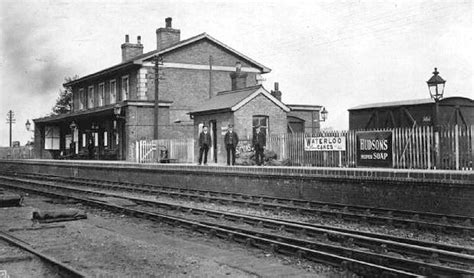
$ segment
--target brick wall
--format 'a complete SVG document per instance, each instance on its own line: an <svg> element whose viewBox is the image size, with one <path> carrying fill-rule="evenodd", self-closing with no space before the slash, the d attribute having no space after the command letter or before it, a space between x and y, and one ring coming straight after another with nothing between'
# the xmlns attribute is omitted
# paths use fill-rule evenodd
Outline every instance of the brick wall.
<svg viewBox="0 0 474 278"><path fill-rule="evenodd" d="M312 133L312 128L314 125L314 131L316 132L320 129L319 114L317 111L295 110L288 112L288 116L291 116L299 118L304 120L305 122L304 126L305 130L305 133L310 134Z"/></svg>
<svg viewBox="0 0 474 278"><path fill-rule="evenodd" d="M259 95L248 103L242 107L238 110L234 112L234 128L238 131L242 138L246 137L247 138L252 139L252 117L257 115L262 116L269 116L269 134L279 134L286 133L287 129L287 113L274 103L266 97L262 95Z"/></svg>
<svg viewBox="0 0 474 278"><path fill-rule="evenodd" d="M132 67L125 71L120 71L113 74L107 75L100 78L93 79L87 80L78 84L73 86L73 111L79 111L79 89L83 88L86 95L89 86L94 86L94 99L95 107L98 107L99 96L98 92L99 88L99 84L103 82L105 87L105 101L104 105L111 104L109 91L110 87L110 81L115 79L116 83L116 102L121 101L121 77L128 75L129 77L129 100L141 100L143 99L140 95L145 93L138 91L139 86L143 86L143 83L139 83L138 77L140 76L138 67ZM85 108L87 107L87 103L85 103Z"/></svg>
<svg viewBox="0 0 474 278"><path fill-rule="evenodd" d="M474 176L473 172L384 169L360 169L281 167L243 167L176 165L148 165L92 162L80 162L36 160L24 161L0 161L0 171L38 173L43 173L66 176L73 176L94 179L138 183L156 184L189 189L213 190L226 192L283 197L357 205L461 215L474 217L474 207L472 203L474 196Z"/></svg>

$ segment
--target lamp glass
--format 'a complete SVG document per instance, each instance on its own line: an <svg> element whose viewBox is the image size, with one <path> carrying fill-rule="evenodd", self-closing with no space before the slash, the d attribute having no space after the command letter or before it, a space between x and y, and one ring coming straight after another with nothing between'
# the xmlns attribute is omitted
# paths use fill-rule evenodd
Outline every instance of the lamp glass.
<svg viewBox="0 0 474 278"><path fill-rule="evenodd" d="M25 124L26 130L29 131L31 127L31 124L28 119Z"/></svg>
<svg viewBox="0 0 474 278"><path fill-rule="evenodd" d="M121 106L118 104L114 106L114 114L115 116L119 116L121 113Z"/></svg>
<svg viewBox="0 0 474 278"><path fill-rule="evenodd" d="M328 112L324 107L321 112L321 120L324 121L327 119Z"/></svg>

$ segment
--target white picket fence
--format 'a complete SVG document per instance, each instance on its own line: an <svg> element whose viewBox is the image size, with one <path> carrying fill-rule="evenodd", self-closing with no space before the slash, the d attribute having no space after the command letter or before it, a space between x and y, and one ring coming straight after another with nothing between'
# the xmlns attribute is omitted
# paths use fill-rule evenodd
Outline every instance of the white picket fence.
<svg viewBox="0 0 474 278"><path fill-rule="evenodd" d="M141 163L156 163L160 162L175 163L193 163L194 159L194 139L162 139L158 140L142 140L135 142L136 157L136 162Z"/></svg>

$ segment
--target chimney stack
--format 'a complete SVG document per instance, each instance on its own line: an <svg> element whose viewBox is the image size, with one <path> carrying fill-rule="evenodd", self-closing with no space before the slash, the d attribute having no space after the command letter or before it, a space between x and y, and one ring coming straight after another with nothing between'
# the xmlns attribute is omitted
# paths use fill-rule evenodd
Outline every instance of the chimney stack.
<svg viewBox="0 0 474 278"><path fill-rule="evenodd" d="M129 42L129 34L125 35L125 41L126 42L121 45L122 53L122 62L124 62L132 59L142 54L143 54L143 46L141 43L141 36L137 36L137 43L135 44Z"/></svg>
<svg viewBox="0 0 474 278"><path fill-rule="evenodd" d="M236 65L236 71L230 73L231 81L231 90L236 90L241 89L247 87L246 80L247 82L247 73L243 73L241 70L241 66L242 66L240 62L237 62Z"/></svg>
<svg viewBox="0 0 474 278"><path fill-rule="evenodd" d="M274 90L271 91L271 95L278 99L280 102L281 100L282 93L283 92L279 91L279 84L280 83L276 82L274 84Z"/></svg>
<svg viewBox="0 0 474 278"><path fill-rule="evenodd" d="M165 19L165 28L159 28L156 30L157 42L157 50L159 51L169 47L170 46L179 42L180 40L180 30L178 29L173 29L172 26L172 19L173 18L169 17Z"/></svg>

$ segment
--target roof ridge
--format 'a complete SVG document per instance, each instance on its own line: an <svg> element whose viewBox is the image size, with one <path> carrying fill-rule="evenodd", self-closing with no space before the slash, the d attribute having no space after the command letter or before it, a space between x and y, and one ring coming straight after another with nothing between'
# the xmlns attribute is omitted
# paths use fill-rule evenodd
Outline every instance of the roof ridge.
<svg viewBox="0 0 474 278"><path fill-rule="evenodd" d="M238 89L234 90L229 90L217 92L216 96L229 94L234 93L235 93L248 90L255 88L264 87L260 84L252 86L251 86Z"/></svg>

